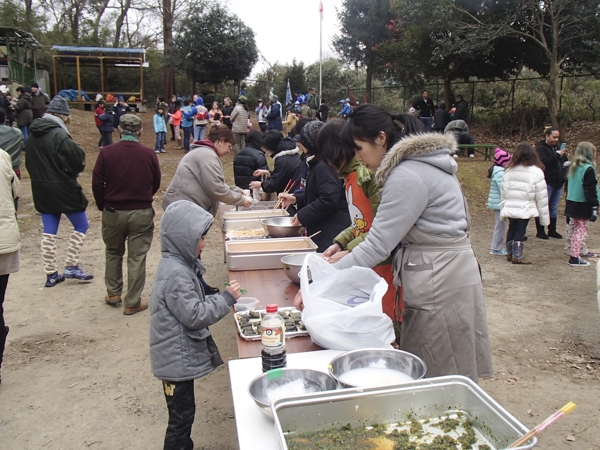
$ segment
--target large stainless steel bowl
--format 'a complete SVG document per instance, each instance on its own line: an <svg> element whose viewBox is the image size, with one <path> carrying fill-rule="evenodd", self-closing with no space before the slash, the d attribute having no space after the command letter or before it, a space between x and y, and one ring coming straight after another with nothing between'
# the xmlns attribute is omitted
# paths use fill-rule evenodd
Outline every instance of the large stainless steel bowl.
<svg viewBox="0 0 600 450"><path fill-rule="evenodd" d="M364 383L350 383L339 378L346 373L355 369L375 369L374 373L379 369L386 369L403 373L411 377L412 380L407 379L406 382L423 378L426 372L426 366L423 360L413 354L399 350L371 348L351 351L341 354L330 361L329 368L329 374L343 387L369 387L379 385L398 385L404 383L392 380L391 382L384 381L379 383L372 377Z"/></svg>
<svg viewBox="0 0 600 450"><path fill-rule="evenodd" d="M301 236L304 231L304 227L300 226L292 226L291 221L292 223L293 217L274 217L261 219L261 222L266 232L273 238L296 237Z"/></svg>
<svg viewBox="0 0 600 450"><path fill-rule="evenodd" d="M281 260L286 276L293 282L300 285L300 278L299 273L302 266L307 255L307 253L301 253L299 254L292 254L284 256ZM309 281L311 278L311 274L309 268L308 273ZM323 254L317 253L314 255L320 256Z"/></svg>
<svg viewBox="0 0 600 450"><path fill-rule="evenodd" d="M275 399L287 397L296 397L318 392L336 390L338 385L335 380L325 373L316 370L306 369L282 368L264 373L255 378L250 384L248 390L260 411L266 416L273 420L273 414L271 408L271 404Z"/></svg>

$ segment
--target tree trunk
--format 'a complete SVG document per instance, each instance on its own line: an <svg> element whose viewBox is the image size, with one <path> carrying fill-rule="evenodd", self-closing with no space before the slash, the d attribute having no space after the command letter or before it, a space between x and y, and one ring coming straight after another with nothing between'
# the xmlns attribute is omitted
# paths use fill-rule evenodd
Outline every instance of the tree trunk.
<svg viewBox="0 0 600 450"><path fill-rule="evenodd" d="M120 3L120 12L117 18L115 26L115 37L113 43L113 47L118 48L120 43L121 38L122 28L131 5L131 0L126 0Z"/></svg>
<svg viewBox="0 0 600 450"><path fill-rule="evenodd" d="M103 0L103 3L99 5L99 8L96 15L93 25L93 41L96 42L98 41L100 21L110 1L111 0Z"/></svg>
<svg viewBox="0 0 600 450"><path fill-rule="evenodd" d="M371 103L372 99L372 86L373 66L373 62L374 58L372 52L368 52L366 56L366 97L367 103Z"/></svg>
<svg viewBox="0 0 600 450"><path fill-rule="evenodd" d="M25 0L25 19L26 31L31 33L33 30L33 20L32 1L34 0Z"/></svg>
<svg viewBox="0 0 600 450"><path fill-rule="evenodd" d="M163 87L163 93L165 99L169 99L176 93L175 78L175 71L172 60L173 34L173 25L174 17L171 0L162 0L163 37L163 44L164 48L163 55L163 67L162 71Z"/></svg>

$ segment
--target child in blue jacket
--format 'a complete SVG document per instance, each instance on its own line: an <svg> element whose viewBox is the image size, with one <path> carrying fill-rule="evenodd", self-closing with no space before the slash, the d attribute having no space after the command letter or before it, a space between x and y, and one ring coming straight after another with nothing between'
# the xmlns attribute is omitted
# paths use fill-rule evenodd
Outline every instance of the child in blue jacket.
<svg viewBox="0 0 600 450"><path fill-rule="evenodd" d="M166 125L164 118L164 109L161 105L157 109L153 119L154 130L156 134L155 149L155 153L166 153L166 150L164 148L164 143L166 138L166 134L167 130Z"/></svg>
<svg viewBox="0 0 600 450"><path fill-rule="evenodd" d="M102 124L100 130L102 134L102 146L107 146L112 144L112 135L114 131L115 115L111 105L105 103L105 113L98 117Z"/></svg>
<svg viewBox="0 0 600 450"><path fill-rule="evenodd" d="M488 208L494 210L495 216L495 227L491 247L490 254L503 256L507 255L507 251L503 249L505 235L506 223L502 220L500 216L501 188L502 180L504 173L504 167L509 163L511 158L509 153L499 148L495 148L494 165L488 170L488 178L491 178L491 184L488 199Z"/></svg>

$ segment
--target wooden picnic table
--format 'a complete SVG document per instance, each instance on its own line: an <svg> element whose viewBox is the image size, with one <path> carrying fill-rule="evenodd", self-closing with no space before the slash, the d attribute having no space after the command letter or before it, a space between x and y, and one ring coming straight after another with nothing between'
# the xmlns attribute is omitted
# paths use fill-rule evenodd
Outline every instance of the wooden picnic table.
<svg viewBox="0 0 600 450"><path fill-rule="evenodd" d="M242 288L248 291L245 295L256 298L260 301L256 309L266 309L267 304L275 303L280 307L286 307L293 306L293 300L299 289L299 285L292 283L287 277L283 269L242 271L228 271L229 280L236 280ZM235 329L239 359L260 356L262 348L260 340L256 341L247 341L241 338L237 330L236 324L232 320L232 325ZM313 343L309 336L286 339L286 353L297 353L311 351L322 350L322 348Z"/></svg>
<svg viewBox="0 0 600 450"><path fill-rule="evenodd" d="M485 160L492 161L493 157L496 146L495 144L458 144L460 156L464 155L464 151L467 149L471 149L485 156Z"/></svg>

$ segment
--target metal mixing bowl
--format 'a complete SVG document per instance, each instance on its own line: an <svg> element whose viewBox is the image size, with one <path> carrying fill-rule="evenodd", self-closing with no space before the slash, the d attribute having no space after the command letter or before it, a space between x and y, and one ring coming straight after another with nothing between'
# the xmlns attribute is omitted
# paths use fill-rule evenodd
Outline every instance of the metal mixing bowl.
<svg viewBox="0 0 600 450"><path fill-rule="evenodd" d="M274 217L261 219L261 222L266 232L273 238L296 237L301 236L304 231L304 227L300 226L292 226L291 223L294 217Z"/></svg>
<svg viewBox="0 0 600 450"><path fill-rule="evenodd" d="M259 409L264 415L273 420L273 414L271 408L271 402L278 398L289 397L296 397L318 392L333 390L337 390L337 384L335 380L325 373L316 370L306 369L283 368L263 373L254 379L250 384L248 390L250 395L253 399Z"/></svg>
<svg viewBox="0 0 600 450"><path fill-rule="evenodd" d="M308 253L301 253L299 254L292 254L284 256L281 260L286 276L293 282L300 285L300 278L299 273L305 259ZM308 275L309 281L311 278L310 269L308 269ZM319 256L323 255L320 253L315 253L315 255Z"/></svg>
<svg viewBox="0 0 600 450"><path fill-rule="evenodd" d="M415 380L423 378L426 372L426 366L423 360L410 353L399 350L389 349L370 348L351 351L341 354L330 361L329 368L329 374L343 387L368 387L366 386L357 386L341 381L339 377L350 370L364 368L382 368L394 370L405 373Z"/></svg>

